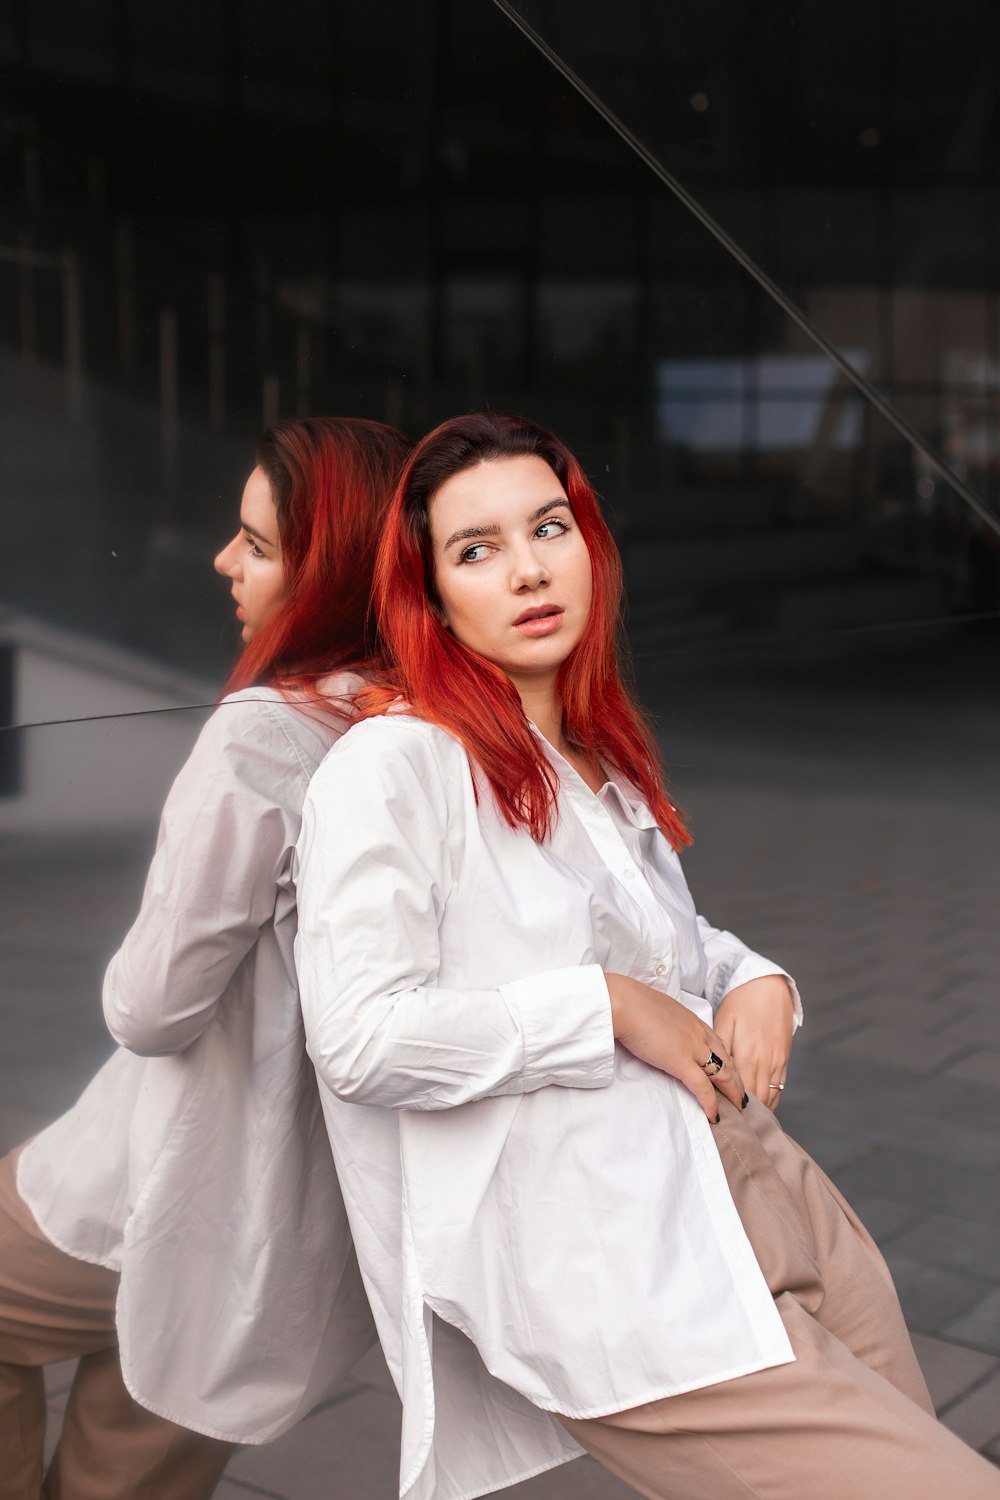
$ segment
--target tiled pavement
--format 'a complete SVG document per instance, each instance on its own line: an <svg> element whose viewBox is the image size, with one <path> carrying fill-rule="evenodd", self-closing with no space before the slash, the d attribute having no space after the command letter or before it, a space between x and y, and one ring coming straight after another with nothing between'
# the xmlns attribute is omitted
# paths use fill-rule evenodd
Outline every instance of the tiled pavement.
<svg viewBox="0 0 1000 1500"><path fill-rule="evenodd" d="M693 818L698 843L687 858L689 877L704 911L795 971L804 994L808 1019L797 1043L782 1118L854 1203L888 1257L934 1398L945 1423L1000 1462L1000 927L996 915L1000 875L1000 714L967 661L960 672L945 650L934 659L862 674L860 687L840 668L762 677L738 666L706 683L687 672L660 674L652 687L674 727L668 746L676 787ZM0 956L14 964L33 1023L7 1013L0 1076L4 1141L18 1139L38 1114L60 1107L74 1079L85 1077L103 1043L73 978L96 1004L97 943L93 919L74 921L73 883L82 873L71 861L60 870L21 878L17 900L0 914ZM261 1495L287 1500L380 1500L395 1493L398 1406L380 1358L372 1354L326 1406L277 1443L236 1454L219 1491L222 1497ZM515 1487L519 1500L613 1500L631 1493L586 1459ZM133 898L137 862L111 859L88 879L88 909L103 902L108 932L123 924ZM60 909L58 936L31 922L41 900ZM71 1370L51 1372L54 1427ZM50 1043L69 1034L72 1055Z"/></svg>

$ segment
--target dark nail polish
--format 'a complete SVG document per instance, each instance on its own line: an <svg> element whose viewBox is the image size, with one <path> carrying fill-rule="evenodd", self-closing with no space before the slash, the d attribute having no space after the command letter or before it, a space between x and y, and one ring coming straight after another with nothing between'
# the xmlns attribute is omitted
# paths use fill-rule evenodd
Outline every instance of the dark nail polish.
<svg viewBox="0 0 1000 1500"><path fill-rule="evenodd" d="M714 1123L719 1124L721 1120L721 1114L717 1111Z"/></svg>
<svg viewBox="0 0 1000 1500"><path fill-rule="evenodd" d="M749 1095L745 1092L742 1099L741 1108L745 1110L749 1102Z"/></svg>

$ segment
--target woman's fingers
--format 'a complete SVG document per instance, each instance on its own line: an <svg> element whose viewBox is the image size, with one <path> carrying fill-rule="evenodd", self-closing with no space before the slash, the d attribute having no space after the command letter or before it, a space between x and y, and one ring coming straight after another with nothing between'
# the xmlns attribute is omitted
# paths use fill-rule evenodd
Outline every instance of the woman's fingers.
<svg viewBox="0 0 1000 1500"><path fill-rule="evenodd" d="M794 1026L791 993L785 979L772 975L747 982L726 994L715 1018L715 1029L727 1043L750 1091L774 1111L780 1102L783 1091L776 1086L785 1082Z"/></svg>
<svg viewBox="0 0 1000 1500"><path fill-rule="evenodd" d="M716 1037L717 1044L713 1054L723 1062L722 1068L712 1072L710 1076L710 1082L717 1091L723 1094L738 1107L742 1107L746 1092L742 1075L721 1039Z"/></svg>
<svg viewBox="0 0 1000 1500"><path fill-rule="evenodd" d="M678 1000L626 976L608 973L606 977L611 1004L614 1035L621 1044L645 1062L677 1078L694 1094L709 1120L714 1122L718 1113L717 1091L723 1093L738 1107L742 1106L745 1092L742 1077L723 1038Z"/></svg>
<svg viewBox="0 0 1000 1500"><path fill-rule="evenodd" d="M694 1096L710 1123L715 1123L718 1115L718 1103L717 1094L713 1082L698 1064L693 1064L682 1071L678 1070L677 1077L689 1090Z"/></svg>

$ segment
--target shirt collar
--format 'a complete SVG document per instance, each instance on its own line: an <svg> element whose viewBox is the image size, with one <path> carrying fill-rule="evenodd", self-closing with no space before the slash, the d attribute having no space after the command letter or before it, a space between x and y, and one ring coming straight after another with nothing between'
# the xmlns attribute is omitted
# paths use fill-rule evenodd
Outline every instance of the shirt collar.
<svg viewBox="0 0 1000 1500"><path fill-rule="evenodd" d="M543 751L558 774L562 785L573 794L600 802L610 813L609 802L616 806L627 821L638 829L658 828L658 824L638 788L619 773L607 774L607 780L596 795L589 789L574 768L541 734L533 722L529 720L529 726L537 738Z"/></svg>

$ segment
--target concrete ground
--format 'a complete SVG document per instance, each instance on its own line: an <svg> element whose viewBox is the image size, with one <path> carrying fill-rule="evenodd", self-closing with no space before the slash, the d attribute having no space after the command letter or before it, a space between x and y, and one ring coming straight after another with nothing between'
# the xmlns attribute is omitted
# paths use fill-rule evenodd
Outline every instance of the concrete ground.
<svg viewBox="0 0 1000 1500"><path fill-rule="evenodd" d="M892 657L807 662L720 654L652 658L639 664L642 690L657 707L676 793L691 815L697 842L685 861L700 909L796 973L808 1018L797 1042L781 1118L855 1204L889 1260L937 1408L948 1426L1000 1463L1000 1040L998 891L1000 887L1000 716L992 640L955 638ZM138 896L139 845L127 851L7 853L8 892L0 918L0 955L13 982L4 986L0 1128L6 1145L68 1102L106 1046L96 1016L99 969ZM322 1408L277 1443L236 1454L218 1493L292 1500L384 1500L395 1493L400 1410L381 1359L373 1354ZM632 1493L585 1458L513 1489L522 1500L612 1500ZM51 1371L52 1439L72 1370Z"/></svg>

